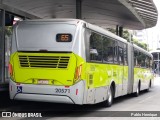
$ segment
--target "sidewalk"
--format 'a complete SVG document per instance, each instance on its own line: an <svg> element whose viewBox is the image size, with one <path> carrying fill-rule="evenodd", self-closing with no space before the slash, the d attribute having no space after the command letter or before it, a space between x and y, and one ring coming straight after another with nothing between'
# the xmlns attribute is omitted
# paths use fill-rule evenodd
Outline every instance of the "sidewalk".
<svg viewBox="0 0 160 120"><path fill-rule="evenodd" d="M154 85L160 85L160 77L156 77L158 76L154 77Z"/></svg>
<svg viewBox="0 0 160 120"><path fill-rule="evenodd" d="M158 76L154 77L154 80L160 80L160 76L156 75Z"/></svg>

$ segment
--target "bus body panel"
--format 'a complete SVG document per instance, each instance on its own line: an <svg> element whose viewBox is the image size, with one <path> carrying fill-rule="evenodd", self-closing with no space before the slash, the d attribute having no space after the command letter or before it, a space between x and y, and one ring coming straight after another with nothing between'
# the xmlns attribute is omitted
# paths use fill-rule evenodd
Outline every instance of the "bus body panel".
<svg viewBox="0 0 160 120"><path fill-rule="evenodd" d="M41 80L43 83L43 80L47 82L48 80L48 84L51 85L73 85L75 72L76 66L76 58L75 54L71 53L35 53L37 52L33 53L17 52L11 55L11 63L13 66L14 72L13 76L15 81L19 83L34 84L40 84ZM63 76L60 75L63 73Z"/></svg>
<svg viewBox="0 0 160 120"><path fill-rule="evenodd" d="M112 85L111 84L111 82L115 82L116 87L115 96L116 97L123 95L127 93L128 77L128 72L127 74L128 68L129 67L121 65L107 64L90 63L87 63L86 68L87 82L88 88L98 88L103 86L103 87Z"/></svg>
<svg viewBox="0 0 160 120"><path fill-rule="evenodd" d="M135 66L134 71L134 81L137 81L135 82L134 83L134 90L133 91L135 92L138 85L139 80L141 83L140 90L143 90L148 89L150 82L151 81L152 83L153 77L152 70L148 69L140 68L136 68Z"/></svg>
<svg viewBox="0 0 160 120"><path fill-rule="evenodd" d="M37 101L46 102L54 102L63 103L80 104L84 104L84 92L86 91L85 87L85 83L86 84L84 80L82 80L74 85L68 87L64 86L48 85L43 85L25 84L18 84L11 80L10 81L10 99L21 100Z"/></svg>

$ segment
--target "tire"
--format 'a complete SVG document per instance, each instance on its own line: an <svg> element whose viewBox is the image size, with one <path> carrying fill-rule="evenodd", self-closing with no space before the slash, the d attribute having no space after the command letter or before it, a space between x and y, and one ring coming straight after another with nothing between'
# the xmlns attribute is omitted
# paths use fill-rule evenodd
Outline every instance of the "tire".
<svg viewBox="0 0 160 120"><path fill-rule="evenodd" d="M140 84L138 84L136 91L134 94L135 97L138 97L140 92Z"/></svg>
<svg viewBox="0 0 160 120"><path fill-rule="evenodd" d="M108 99L103 102L102 103L103 107L111 107L113 102L113 88L111 86L110 89L108 91Z"/></svg>
<svg viewBox="0 0 160 120"><path fill-rule="evenodd" d="M151 87L151 82L150 80L148 87L149 88L145 91L149 92Z"/></svg>

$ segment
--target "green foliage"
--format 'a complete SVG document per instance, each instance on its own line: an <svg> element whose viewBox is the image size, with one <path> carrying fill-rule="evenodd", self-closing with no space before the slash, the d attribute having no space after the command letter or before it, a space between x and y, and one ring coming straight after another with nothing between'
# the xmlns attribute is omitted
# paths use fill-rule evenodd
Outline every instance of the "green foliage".
<svg viewBox="0 0 160 120"><path fill-rule="evenodd" d="M6 36L10 36L12 33L12 26L8 26L6 27L5 28L5 34Z"/></svg>
<svg viewBox="0 0 160 120"><path fill-rule="evenodd" d="M116 30L112 28L107 28L107 30L115 34L116 34Z"/></svg>
<svg viewBox="0 0 160 120"><path fill-rule="evenodd" d="M148 47L146 43L140 42L136 39L132 39L133 43L142 48L146 50L148 49Z"/></svg>
<svg viewBox="0 0 160 120"><path fill-rule="evenodd" d="M130 40L130 35L128 31L129 30L124 30L123 32L123 36L121 36L129 42Z"/></svg>

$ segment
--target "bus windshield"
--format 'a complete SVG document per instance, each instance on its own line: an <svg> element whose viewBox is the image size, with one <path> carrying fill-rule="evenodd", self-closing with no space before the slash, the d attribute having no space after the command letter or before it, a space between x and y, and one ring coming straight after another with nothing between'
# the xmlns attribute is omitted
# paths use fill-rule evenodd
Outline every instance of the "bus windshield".
<svg viewBox="0 0 160 120"><path fill-rule="evenodd" d="M17 49L20 51L39 51L43 50L52 51L71 51L72 46L74 37L75 37L76 25L72 24L58 23L46 23L40 22L35 23L34 22L30 23L26 23L24 24L19 23L18 27L16 29L16 33Z"/></svg>

